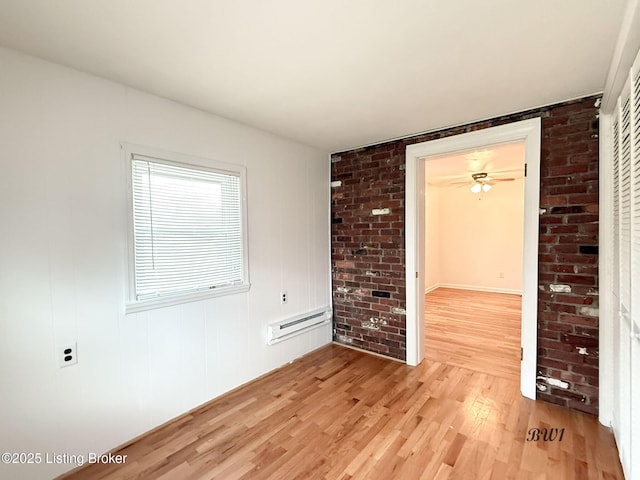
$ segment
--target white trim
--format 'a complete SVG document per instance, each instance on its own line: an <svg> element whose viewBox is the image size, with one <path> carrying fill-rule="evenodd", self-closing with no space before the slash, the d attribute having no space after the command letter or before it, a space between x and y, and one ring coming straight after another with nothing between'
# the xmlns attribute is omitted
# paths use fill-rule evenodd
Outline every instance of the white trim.
<svg viewBox="0 0 640 480"><path fill-rule="evenodd" d="M327 270L329 290L329 308L332 314L331 337L335 344L336 327L335 329L334 310L333 280L332 261L333 248L332 241L332 202L331 187L329 187L329 193L327 196L327 208L326 212L327 216L326 220L328 225L326 240L326 245L328 249L327 254ZM327 176L331 184L332 157L329 153L327 156L326 168L328 169Z"/></svg>
<svg viewBox="0 0 640 480"><path fill-rule="evenodd" d="M215 297L240 293L249 291L250 287L250 283L232 286L193 293L170 296L162 298L125 303L125 314L136 313L153 309L168 307L182 304L204 300Z"/></svg>
<svg viewBox="0 0 640 480"><path fill-rule="evenodd" d="M422 143L407 146L405 157L406 161L405 196L405 240L406 314L405 318L406 336L406 364L416 366L421 363L425 355L424 339L424 302L421 294L424 290L424 258L424 215L419 215L425 204L425 187L424 172L425 168L419 148L437 141Z"/></svg>
<svg viewBox="0 0 640 480"><path fill-rule="evenodd" d="M614 313L614 303L612 295L613 279L613 215L600 215L599 224L599 260L598 270L599 282L599 420L603 425L612 426L614 405L614 364L613 359L615 352L613 331ZM600 140L599 185L599 212L613 212L612 144L611 136L612 120L611 114L601 114L599 122Z"/></svg>
<svg viewBox="0 0 640 480"><path fill-rule="evenodd" d="M438 283L437 283L425 288L425 295L441 287L442 285Z"/></svg>
<svg viewBox="0 0 640 480"><path fill-rule="evenodd" d="M640 47L640 0L629 0L627 6L625 13L622 18L622 23L606 81L603 96L601 108L602 113L609 114L613 112L616 108L618 99L629 76L629 72Z"/></svg>
<svg viewBox="0 0 640 480"><path fill-rule="evenodd" d="M424 292L424 252L420 250L424 243L424 216L419 213L423 209L425 182L423 173L426 157L498 144L519 141L525 141L525 160L527 164L527 176L525 180L524 244L523 267L522 336L523 358L521 372L521 391L526 398L536 398L537 333L538 249L541 121L538 117L531 119L412 145L406 147L406 190L405 194L406 262L406 299L407 365L418 365L424 357L424 302L419 292Z"/></svg>

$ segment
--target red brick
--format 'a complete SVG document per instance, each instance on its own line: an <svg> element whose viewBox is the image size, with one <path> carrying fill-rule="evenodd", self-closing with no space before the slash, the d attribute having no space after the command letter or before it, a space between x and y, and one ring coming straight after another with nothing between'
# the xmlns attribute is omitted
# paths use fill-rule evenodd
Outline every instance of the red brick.
<svg viewBox="0 0 640 480"><path fill-rule="evenodd" d="M574 273L574 266L572 265L558 264L554 264L549 267L549 270L553 272L566 273Z"/></svg>
<svg viewBox="0 0 640 480"><path fill-rule="evenodd" d="M353 268L354 266L354 262L350 261L339 261L335 262L335 265L340 268Z"/></svg>
<svg viewBox="0 0 640 480"><path fill-rule="evenodd" d="M590 213L598 213L599 211L599 204L589 204L585 206L585 212Z"/></svg>
<svg viewBox="0 0 640 480"><path fill-rule="evenodd" d="M546 357L553 359L565 361L571 364L577 364L582 362L582 356L579 354L572 351L552 350L546 352Z"/></svg>
<svg viewBox="0 0 640 480"><path fill-rule="evenodd" d="M568 197L565 195L547 195L540 198L540 206L544 208L545 207L561 205L568 205Z"/></svg>
<svg viewBox="0 0 640 480"><path fill-rule="evenodd" d="M596 277L588 275L558 275L558 282L561 283L570 284L591 285L596 286L597 284Z"/></svg>
<svg viewBox="0 0 640 480"><path fill-rule="evenodd" d="M571 370L574 373L591 376L597 376L598 374L598 368L592 366L574 365Z"/></svg>
<svg viewBox="0 0 640 480"><path fill-rule="evenodd" d="M579 165L572 165L552 167L549 168L548 172L551 177L555 176L572 175L580 173L588 172L588 165L577 164ZM545 180L542 180L543 185Z"/></svg>
<svg viewBox="0 0 640 480"><path fill-rule="evenodd" d="M599 196L596 192L596 194L574 194L569 197L572 204L597 204L599 200Z"/></svg>
<svg viewBox="0 0 640 480"><path fill-rule="evenodd" d="M544 357L538 357L538 365L543 366L550 368L556 368L564 371L568 371L569 367L568 363Z"/></svg>
<svg viewBox="0 0 640 480"><path fill-rule="evenodd" d="M553 136L561 136L568 135L585 132L589 130L590 126L590 122L580 122L566 125L562 125L552 126L549 130Z"/></svg>
<svg viewBox="0 0 640 480"><path fill-rule="evenodd" d="M544 330L538 330L539 345L544 346L559 347L560 343L554 344L549 343L550 341L559 340L560 338L560 334L558 331ZM547 339L547 343L543 343L543 339Z"/></svg>
<svg viewBox="0 0 640 480"><path fill-rule="evenodd" d="M558 243L574 243L583 245L586 244L590 244L597 243L597 234L589 235L571 234L573 235L562 235L558 237Z"/></svg>
<svg viewBox="0 0 640 480"><path fill-rule="evenodd" d="M559 313L561 312L567 314L574 314L576 313L576 309L575 305L569 305L558 303L553 303L549 305L549 310L553 312L557 312Z"/></svg>
<svg viewBox="0 0 640 480"><path fill-rule="evenodd" d="M555 297L556 302L575 304L591 305L593 302L593 297L579 296L567 294L557 294Z"/></svg>
<svg viewBox="0 0 640 480"><path fill-rule="evenodd" d="M555 215L546 214L540 217L540 224L544 225L547 224L559 224L563 223L563 219L561 216Z"/></svg>
<svg viewBox="0 0 640 480"><path fill-rule="evenodd" d="M579 245L569 244L564 244L562 245L555 245L551 247L552 252L556 253L560 253L571 254L578 253L579 249Z"/></svg>
<svg viewBox="0 0 640 480"><path fill-rule="evenodd" d="M558 316L558 321L568 324L574 325L597 326L598 324L598 319L596 318L576 315L562 314Z"/></svg>
<svg viewBox="0 0 640 480"><path fill-rule="evenodd" d="M555 225L547 227L549 228L549 233L554 234L577 233L578 233L580 229L578 225Z"/></svg>
<svg viewBox="0 0 640 480"><path fill-rule="evenodd" d="M543 181L542 187L546 193L546 188L554 186L565 185L570 183L570 177L566 176L562 176L560 177L542 177L541 181Z"/></svg>

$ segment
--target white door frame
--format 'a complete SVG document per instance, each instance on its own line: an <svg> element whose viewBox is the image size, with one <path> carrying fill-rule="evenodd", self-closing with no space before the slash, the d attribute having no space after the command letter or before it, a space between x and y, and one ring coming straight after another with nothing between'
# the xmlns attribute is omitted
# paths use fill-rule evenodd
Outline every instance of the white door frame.
<svg viewBox="0 0 640 480"><path fill-rule="evenodd" d="M485 147L491 145L521 141L525 142L525 161L527 168L524 191L523 283L521 345L523 349L523 358L521 364L521 391L524 397L536 399L538 262L541 125L540 117L412 145L406 147L405 220L406 262L406 330L407 364L415 366L421 362L425 354L424 309L424 254L424 239L425 167L426 157Z"/></svg>

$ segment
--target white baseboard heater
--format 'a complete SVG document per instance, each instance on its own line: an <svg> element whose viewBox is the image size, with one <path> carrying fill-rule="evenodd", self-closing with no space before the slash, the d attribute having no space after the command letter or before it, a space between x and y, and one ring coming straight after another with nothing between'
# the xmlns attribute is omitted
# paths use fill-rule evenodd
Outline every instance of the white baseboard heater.
<svg viewBox="0 0 640 480"><path fill-rule="evenodd" d="M327 324L331 322L332 314L330 307L325 307L279 321L268 325L268 344L271 345L300 334Z"/></svg>

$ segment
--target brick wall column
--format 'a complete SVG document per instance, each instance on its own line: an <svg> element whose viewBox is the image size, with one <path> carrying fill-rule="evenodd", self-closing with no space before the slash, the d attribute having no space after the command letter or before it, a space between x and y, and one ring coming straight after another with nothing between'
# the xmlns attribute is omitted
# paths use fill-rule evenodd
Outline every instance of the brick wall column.
<svg viewBox="0 0 640 480"><path fill-rule="evenodd" d="M404 155L397 155L392 145L363 152L334 155L332 159L332 241L333 283L336 339L341 342L404 360L406 334L404 327L405 280L404 269Z"/></svg>
<svg viewBox="0 0 640 480"><path fill-rule="evenodd" d="M599 224L598 204L598 127L595 118L596 112L592 102L579 102L550 109L548 116L542 119L542 137L539 264L538 333L538 369L540 374L538 398L592 413L597 413L598 383L598 235Z"/></svg>

